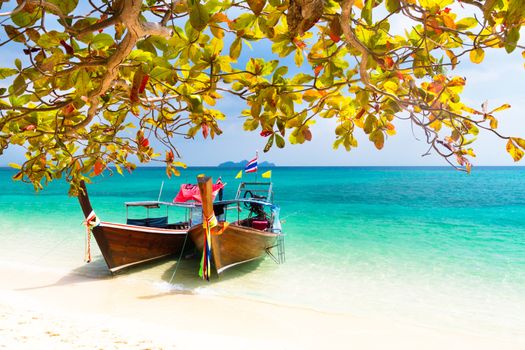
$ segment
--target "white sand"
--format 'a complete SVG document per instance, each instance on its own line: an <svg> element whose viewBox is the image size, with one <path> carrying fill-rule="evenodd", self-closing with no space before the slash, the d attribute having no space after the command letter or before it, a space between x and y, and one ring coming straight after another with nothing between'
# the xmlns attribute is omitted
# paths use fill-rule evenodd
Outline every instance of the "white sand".
<svg viewBox="0 0 525 350"><path fill-rule="evenodd" d="M223 349L469 349L525 349L525 332L514 339L487 338L482 334L468 334L452 329L434 329L387 320L368 319L347 315L333 314L239 299L194 295L178 292L163 292L151 285L125 276L114 278L94 279L70 274L66 271L54 271L4 263L0 263L0 349Z"/></svg>

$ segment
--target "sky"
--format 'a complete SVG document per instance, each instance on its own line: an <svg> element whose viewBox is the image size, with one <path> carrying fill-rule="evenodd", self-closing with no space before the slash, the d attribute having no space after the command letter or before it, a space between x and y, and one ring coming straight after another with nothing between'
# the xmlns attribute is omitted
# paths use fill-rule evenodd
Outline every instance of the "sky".
<svg viewBox="0 0 525 350"><path fill-rule="evenodd" d="M259 131L251 132L243 131L242 126L244 119L239 117L243 107L238 100L226 97L216 105L228 118L218 123L224 133L214 139L203 139L199 134L194 140L176 139L175 143L182 156L181 160L190 166L212 166L228 160L238 161L252 158L259 149L259 161L269 161L281 166L433 166L448 165L443 159L436 155L422 156L429 149L419 132L413 133L409 122L400 120L396 122L397 135L388 137L382 150L377 150L362 131L357 132L359 147L347 152L343 147L333 151L335 120L318 119L312 130L313 136L312 141L301 145L292 145L288 143L284 149L274 147L267 153L262 152L267 139L259 136ZM490 110L508 102L513 108L495 114L500 123L498 129L503 135L516 136L525 138L525 61L521 54L521 50L517 49L513 54L509 55L503 50L488 51L484 60L480 65L472 64L465 56L453 73L467 79L467 84L462 98L468 105L479 108L484 101L488 101ZM525 165L525 163L515 163L505 150L505 141L488 132L480 132L478 139L473 146L477 155L472 161L474 165ZM23 150L10 147L0 158L0 166L5 166L9 163L23 161ZM0 47L0 67L13 66L13 61L20 54L15 51ZM253 43L254 49L246 54L256 57L264 57L264 50L257 49L258 45ZM393 29L402 30L404 25L400 22L393 24Z"/></svg>

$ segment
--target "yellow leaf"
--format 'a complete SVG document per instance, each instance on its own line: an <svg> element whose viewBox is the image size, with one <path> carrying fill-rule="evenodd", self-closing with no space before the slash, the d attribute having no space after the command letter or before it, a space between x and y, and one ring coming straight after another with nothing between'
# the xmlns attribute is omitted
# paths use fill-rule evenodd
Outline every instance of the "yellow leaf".
<svg viewBox="0 0 525 350"><path fill-rule="evenodd" d="M457 58L451 50L446 50L446 53L450 60L452 65L452 68L453 70L456 66L458 62L458 60Z"/></svg>
<svg viewBox="0 0 525 350"><path fill-rule="evenodd" d="M498 126L498 122L496 118L491 115L487 115L486 117L490 122L490 126L492 129L496 129Z"/></svg>
<svg viewBox="0 0 525 350"><path fill-rule="evenodd" d="M454 30L456 29L456 25L453 18L449 15L445 13L443 13L442 18L445 25L447 27Z"/></svg>
<svg viewBox="0 0 525 350"><path fill-rule="evenodd" d="M509 104L504 104L490 112L491 113L492 113L504 110L511 108L511 105Z"/></svg>
<svg viewBox="0 0 525 350"><path fill-rule="evenodd" d="M521 160L524 154L524 152L520 149L515 146L512 140L512 138L508 140L506 147L507 152L511 155L515 162Z"/></svg>
<svg viewBox="0 0 525 350"><path fill-rule="evenodd" d="M518 144L518 146L525 150L525 140L521 138L511 138L512 140L513 141Z"/></svg>
<svg viewBox="0 0 525 350"><path fill-rule="evenodd" d="M466 170L469 175L471 172L471 168L472 166L470 162L467 162L466 165Z"/></svg>
<svg viewBox="0 0 525 350"><path fill-rule="evenodd" d="M478 64L482 62L485 54L483 49L479 48L478 48L471 51L470 52L470 59L473 63Z"/></svg>
<svg viewBox="0 0 525 350"><path fill-rule="evenodd" d="M398 87L398 86L395 82L391 81L386 81L383 86L386 91L394 93L397 91Z"/></svg>
<svg viewBox="0 0 525 350"><path fill-rule="evenodd" d="M354 3L354 7L355 5L358 9L362 9L364 6L364 4L362 0L356 0Z"/></svg>

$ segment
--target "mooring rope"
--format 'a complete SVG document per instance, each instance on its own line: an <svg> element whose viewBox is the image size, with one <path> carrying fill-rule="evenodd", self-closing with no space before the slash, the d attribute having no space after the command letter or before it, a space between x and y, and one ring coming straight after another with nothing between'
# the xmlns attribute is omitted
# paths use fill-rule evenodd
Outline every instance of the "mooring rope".
<svg viewBox="0 0 525 350"><path fill-rule="evenodd" d="M92 228L97 226L101 223L100 222L93 209L90 214L89 214L84 222L87 232L86 238L85 259L84 259L86 263L90 263L92 259L91 256L91 232Z"/></svg>
<svg viewBox="0 0 525 350"><path fill-rule="evenodd" d="M186 233L186 234L181 252L173 273L168 283L171 284L178 270L179 265L182 260L182 257L184 253L187 240L189 233Z"/></svg>

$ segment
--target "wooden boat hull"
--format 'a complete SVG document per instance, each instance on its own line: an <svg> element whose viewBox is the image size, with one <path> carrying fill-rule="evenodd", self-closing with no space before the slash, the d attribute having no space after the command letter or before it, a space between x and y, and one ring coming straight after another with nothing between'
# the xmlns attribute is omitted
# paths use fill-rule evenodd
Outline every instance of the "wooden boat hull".
<svg viewBox="0 0 525 350"><path fill-rule="evenodd" d="M211 237L212 257L217 273L221 273L225 270L231 267L266 256L268 251L277 245L278 234L254 229L253 228L230 224L222 234L217 234L213 230ZM197 249L202 253L204 238L204 230L201 225L191 227L189 234Z"/></svg>
<svg viewBox="0 0 525 350"><path fill-rule="evenodd" d="M121 269L150 261L171 255L180 254L184 246L185 238L187 234L187 230L175 230L119 224L113 223L103 222L98 226L93 228L93 234L109 269L113 272Z"/></svg>
<svg viewBox="0 0 525 350"><path fill-rule="evenodd" d="M99 225L92 227L92 232L109 269L113 272L128 267L133 266L170 255L179 254L183 251L188 229L164 228L160 228L105 222L101 222ZM85 185L82 181L78 199L86 219L94 214Z"/></svg>

